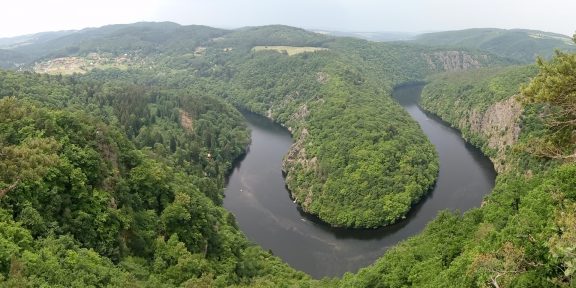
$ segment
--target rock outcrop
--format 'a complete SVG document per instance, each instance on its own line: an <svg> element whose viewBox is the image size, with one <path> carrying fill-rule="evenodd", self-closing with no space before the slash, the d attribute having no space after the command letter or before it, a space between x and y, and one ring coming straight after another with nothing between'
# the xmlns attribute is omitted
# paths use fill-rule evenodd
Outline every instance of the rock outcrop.
<svg viewBox="0 0 576 288"><path fill-rule="evenodd" d="M304 147L309 133L306 128L302 128L294 144L290 148L289 152L285 156L282 165L282 169L286 177L286 183L292 183L296 174L294 169L300 169L306 173L318 171L318 162L316 157L309 158ZM299 186L297 187L291 187L290 191L291 195L297 202L301 204L304 209L309 206L313 198L313 193L312 189L305 189Z"/></svg>
<svg viewBox="0 0 576 288"><path fill-rule="evenodd" d="M431 70L436 71L458 71L467 70L473 68L477 68L485 66L481 63L489 59L487 55L473 56L463 51L439 51L437 52L427 53L423 53L422 56L425 59Z"/></svg>
<svg viewBox="0 0 576 288"><path fill-rule="evenodd" d="M472 110L467 119L462 119L458 126L469 126L472 133L477 133L483 136L486 140L486 146L496 152L495 155L490 156L495 168L498 172L502 172L506 170L504 163L505 155L507 149L517 142L520 132L520 127L519 122L522 111L522 107L515 97L510 98L496 103L490 106L485 112L481 113L476 110Z"/></svg>

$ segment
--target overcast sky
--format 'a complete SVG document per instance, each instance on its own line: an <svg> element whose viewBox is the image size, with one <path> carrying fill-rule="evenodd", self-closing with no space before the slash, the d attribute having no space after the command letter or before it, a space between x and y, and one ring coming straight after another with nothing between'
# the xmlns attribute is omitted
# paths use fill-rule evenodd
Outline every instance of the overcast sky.
<svg viewBox="0 0 576 288"><path fill-rule="evenodd" d="M0 37L6 37L45 31L76 29L102 26L107 24L130 23L141 21L172 21L182 24L198 24L226 28L272 24L283 24L305 28L363 32L387 31L392 32L420 32L463 29L477 27L518 28L534 29L571 35L576 31L576 0L380 0L291 0L285 1L263 0L61 0L3 0L0 21Z"/></svg>

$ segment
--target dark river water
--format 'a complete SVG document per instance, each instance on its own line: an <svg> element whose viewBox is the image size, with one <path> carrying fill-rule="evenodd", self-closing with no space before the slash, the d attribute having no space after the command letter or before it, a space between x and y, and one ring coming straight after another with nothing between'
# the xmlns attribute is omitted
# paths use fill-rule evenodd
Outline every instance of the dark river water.
<svg viewBox="0 0 576 288"><path fill-rule="evenodd" d="M464 141L457 130L451 128L437 118L423 112L417 105L422 86L410 86L396 89L394 94L400 103L419 124L424 132L435 146L440 158L440 171L435 188L413 208L405 220L391 226L371 230L335 229L302 212L297 205L293 203L287 190L281 170L282 159L293 142L287 130L265 118L254 114L245 114L246 120L252 132L252 143L246 157L237 164L229 178L225 194L224 207L233 213L241 229L250 240L271 251L293 267L317 278L325 276L339 276L348 271L353 272L372 263L390 247L401 241L422 231L426 224L435 217L440 210L447 209L463 211L480 206L483 196L492 190L496 174L490 161L479 151Z"/></svg>

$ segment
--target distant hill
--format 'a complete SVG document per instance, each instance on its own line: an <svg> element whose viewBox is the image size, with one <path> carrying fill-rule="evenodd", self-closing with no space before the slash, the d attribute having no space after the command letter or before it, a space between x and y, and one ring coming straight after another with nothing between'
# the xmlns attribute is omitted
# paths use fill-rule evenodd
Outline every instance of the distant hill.
<svg viewBox="0 0 576 288"><path fill-rule="evenodd" d="M43 32L39 33L31 34L12 37L0 38L0 49L12 49L29 45L42 43L65 36L76 32L78 31L72 30L67 30L63 31Z"/></svg>
<svg viewBox="0 0 576 288"><path fill-rule="evenodd" d="M2 49L0 49L0 68L11 69L16 68L32 60L32 59L25 54L10 50Z"/></svg>
<svg viewBox="0 0 576 288"><path fill-rule="evenodd" d="M136 51L145 55L170 51L184 52L197 46L200 42L226 34L227 30L195 25L185 26L170 22L153 23L145 22L131 24L121 24L104 26L99 28L89 28L60 36L46 41L36 42L31 45L16 47L12 50L26 54L34 58L66 56L85 55L90 52L103 52L115 54L123 54L127 51Z"/></svg>
<svg viewBox="0 0 576 288"><path fill-rule="evenodd" d="M485 50L499 56L505 57L517 60L523 63L533 63L537 56L542 56L548 58L553 55L555 49L566 51L575 51L576 47L571 38L565 35L533 30L513 29L509 30L492 28L482 28L480 29L472 29L432 33L428 33L417 36L413 41L420 44L432 46L451 47Z"/></svg>
<svg viewBox="0 0 576 288"><path fill-rule="evenodd" d="M383 42L396 41L401 41L412 40L418 33L398 32L363 32L359 31L351 32L336 31L326 30L311 30L317 33L334 36L343 37L351 37L363 39L373 41Z"/></svg>
<svg viewBox="0 0 576 288"><path fill-rule="evenodd" d="M408 38L414 35L382 32L372 33L362 33L328 32L324 31L314 32L303 29L281 25L272 25L256 27L248 27L232 30L228 30L196 25L183 26L172 22L138 22L140 23L110 25L97 28L90 28L74 31L46 32L30 35L0 39L0 47L7 47L6 51L0 52L0 60L5 59L0 65L6 68L18 67L25 62L27 69L32 65L63 57L80 57L85 58L92 53L98 53L98 57L107 61L121 61L120 57L127 56L134 63L145 58L168 59L166 55L172 57L171 63L180 58L186 58L192 55L203 55L206 49L234 50L241 54L249 51L256 46L276 46L280 45L310 47L333 47L337 51L355 54L362 53L363 49L355 51L346 49L346 46L369 47L360 40L349 41L337 36L345 36L376 41L394 41ZM426 47L416 48L418 45L407 44L413 49L420 50L423 54L437 53L432 51L447 50L440 48L430 49ZM93 57L83 62L74 60L73 66L84 66L94 61ZM375 48L382 51L407 46L403 42L385 49ZM1 57L8 54L10 52L12 56ZM397 52L403 55L411 54ZM450 48L449 50L463 50ZM482 52L474 54L487 54Z"/></svg>
<svg viewBox="0 0 576 288"><path fill-rule="evenodd" d="M268 26L250 27L246 27L234 30L229 30L227 35L223 37L215 39L214 43L206 43L207 45L222 48L228 47L243 48L251 48L255 46L267 45L272 46L278 45L297 46L303 46L320 47L326 45L326 43L335 41L335 37L330 36L319 33L315 33L304 29L282 25L266 25Z"/></svg>

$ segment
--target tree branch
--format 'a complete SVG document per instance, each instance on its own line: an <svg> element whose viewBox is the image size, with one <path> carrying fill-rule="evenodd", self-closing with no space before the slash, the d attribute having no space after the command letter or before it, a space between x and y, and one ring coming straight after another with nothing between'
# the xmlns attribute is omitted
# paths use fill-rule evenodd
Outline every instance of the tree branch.
<svg viewBox="0 0 576 288"><path fill-rule="evenodd" d="M16 182L15 182L9 186L3 189L0 189L0 199L4 197L7 193L15 189L20 182L20 179L17 179Z"/></svg>

